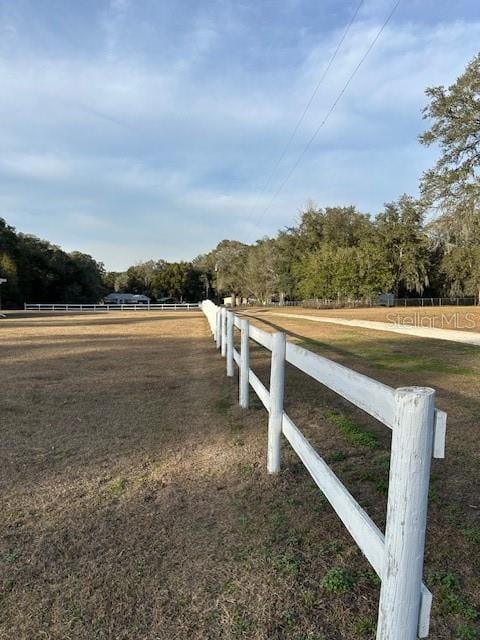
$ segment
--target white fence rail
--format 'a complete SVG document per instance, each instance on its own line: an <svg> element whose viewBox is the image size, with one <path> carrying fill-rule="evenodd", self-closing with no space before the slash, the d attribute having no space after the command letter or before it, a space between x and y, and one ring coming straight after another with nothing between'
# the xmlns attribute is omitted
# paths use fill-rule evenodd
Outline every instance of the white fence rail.
<svg viewBox="0 0 480 640"><path fill-rule="evenodd" d="M234 376L234 363L239 367L239 404L247 409L250 385L269 412L267 468L270 473L279 472L281 462L281 433L286 438L332 506L380 578L381 584L377 631L377 640L412 640L428 637L432 596L422 581L429 480L431 457L444 458L446 423L446 413L435 409L435 393L433 389L414 387L394 389L287 341L284 333L269 333L251 325L248 319L216 306L209 300L201 304L219 349L226 360L227 376ZM307 440L283 409L285 363L291 364L376 418L392 430L392 443L386 527L384 535ZM271 351L270 389L266 388L250 367L250 339ZM234 327L240 330L240 353L234 347Z"/></svg>
<svg viewBox="0 0 480 640"><path fill-rule="evenodd" d="M24 311L43 312L90 312L129 311L188 311L199 310L201 305L198 303L145 304L46 304L24 303Z"/></svg>

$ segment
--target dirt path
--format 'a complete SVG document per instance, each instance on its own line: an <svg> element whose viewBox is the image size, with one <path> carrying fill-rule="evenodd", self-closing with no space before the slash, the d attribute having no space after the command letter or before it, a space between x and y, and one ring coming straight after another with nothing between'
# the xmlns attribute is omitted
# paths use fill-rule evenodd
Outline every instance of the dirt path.
<svg viewBox="0 0 480 640"><path fill-rule="evenodd" d="M384 331L412 336L456 342L480 346L480 333L450 329L442 329L426 326L412 326L403 322L384 322L355 319L348 319L329 316L325 317L317 315L312 315L285 313L272 313L269 315L326 323Z"/></svg>
<svg viewBox="0 0 480 640"><path fill-rule="evenodd" d="M415 307L382 307L342 308L334 309L293 307L257 308L257 312L292 313L299 313L303 315L359 320L394 323L429 328L435 328L449 330L480 332L480 307L473 305L466 306L446 305L447 306Z"/></svg>

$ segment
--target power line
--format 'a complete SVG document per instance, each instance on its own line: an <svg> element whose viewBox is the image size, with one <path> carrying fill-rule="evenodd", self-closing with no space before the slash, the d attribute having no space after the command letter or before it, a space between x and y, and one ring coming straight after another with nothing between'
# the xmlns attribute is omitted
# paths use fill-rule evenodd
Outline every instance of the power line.
<svg viewBox="0 0 480 640"><path fill-rule="evenodd" d="M271 199L263 211L263 216L267 212L275 200L298 166L320 131L326 123L361 66L366 59L378 40L394 14L399 5L402 0L397 0L389 14L364 54L356 66L343 87L332 104L326 115L309 140L297 158L297 159L273 195Z"/></svg>
<svg viewBox="0 0 480 640"><path fill-rule="evenodd" d="M279 157L273 167L262 190L261 194L263 194L267 189L275 173L285 156L312 103L318 91L329 71L350 29L358 14L360 9L364 2L364 0L360 0L353 15L347 25L325 69L318 82L292 132Z"/></svg>

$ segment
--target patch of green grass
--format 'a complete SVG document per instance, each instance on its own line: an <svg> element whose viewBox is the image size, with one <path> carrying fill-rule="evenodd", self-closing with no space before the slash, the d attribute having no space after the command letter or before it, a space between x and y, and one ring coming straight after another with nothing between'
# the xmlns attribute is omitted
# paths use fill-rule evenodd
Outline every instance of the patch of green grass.
<svg viewBox="0 0 480 640"><path fill-rule="evenodd" d="M247 544L245 545L232 546L230 550L231 554L231 558L237 562L242 562L253 555L254 555L257 550L254 545Z"/></svg>
<svg viewBox="0 0 480 640"><path fill-rule="evenodd" d="M348 456L342 451L333 451L328 457L329 462L341 462L347 459Z"/></svg>
<svg viewBox="0 0 480 640"><path fill-rule="evenodd" d="M377 471L372 468L367 468L362 471L361 472L359 476L359 480L363 482L365 481L374 482L377 480L378 476Z"/></svg>
<svg viewBox="0 0 480 640"><path fill-rule="evenodd" d="M440 590L439 597L439 605L440 609L444 614L449 615L457 615L462 614L464 609L464 605L462 600L459 595L445 588Z"/></svg>
<svg viewBox="0 0 480 640"><path fill-rule="evenodd" d="M242 425L235 421L230 420L229 425L230 431L233 437L233 442L235 446L244 446L245 442L243 436L243 429Z"/></svg>
<svg viewBox="0 0 480 640"><path fill-rule="evenodd" d="M238 607L234 614L232 621L231 628L231 632L233 637L239 637L243 636L251 631L253 627L253 622L252 620L243 609Z"/></svg>
<svg viewBox="0 0 480 640"><path fill-rule="evenodd" d="M246 476L252 476L255 472L255 466L252 464L247 463L245 464L240 464L239 467L241 473Z"/></svg>
<svg viewBox="0 0 480 640"><path fill-rule="evenodd" d="M327 506L328 506L329 502L323 493L319 492L315 486L315 492L314 497L312 501L312 508L315 513L320 513L324 511Z"/></svg>
<svg viewBox="0 0 480 640"><path fill-rule="evenodd" d="M307 610L311 610L315 608L317 603L317 599L314 592L306 588L300 595L300 601L303 607Z"/></svg>
<svg viewBox="0 0 480 640"><path fill-rule="evenodd" d="M291 552L286 552L276 556L272 559L272 564L277 571L284 575L289 576L296 576L300 570L301 562L298 556Z"/></svg>
<svg viewBox="0 0 480 640"><path fill-rule="evenodd" d="M377 455L374 460L375 464L382 470L386 472L388 472L390 467L390 453L382 453L378 455Z"/></svg>
<svg viewBox="0 0 480 640"><path fill-rule="evenodd" d="M439 571L432 574L432 580L433 584L439 585L446 588L451 589L458 589L460 586L460 580L457 574L452 571Z"/></svg>
<svg viewBox="0 0 480 640"><path fill-rule="evenodd" d="M466 527L461 529L461 532L468 541L473 543L476 544L480 544L480 527Z"/></svg>
<svg viewBox="0 0 480 640"><path fill-rule="evenodd" d="M427 357L420 355L416 356L403 354L387 354L383 353L376 356L373 354L373 362L376 367L389 370L398 370L412 372L422 372L448 374L470 376L478 376L478 370L470 367L466 367L450 365L443 360Z"/></svg>
<svg viewBox="0 0 480 640"><path fill-rule="evenodd" d="M13 579L7 578L3 580L2 590L3 594L9 593L13 590L15 583Z"/></svg>
<svg viewBox="0 0 480 640"><path fill-rule="evenodd" d="M297 548L301 546L303 539L302 532L294 528L277 528L272 531L270 538L270 542L273 544L280 543L284 546L293 547Z"/></svg>
<svg viewBox="0 0 480 640"><path fill-rule="evenodd" d="M437 585L437 590L436 595L438 599L438 606L441 613L445 615L459 615L468 620L473 621L478 619L480 615L476 609L468 604L460 594L461 582L459 576L455 573L451 571L441 571L433 574L431 578L433 584Z"/></svg>
<svg viewBox="0 0 480 640"><path fill-rule="evenodd" d="M458 525L463 519L463 515L461 510L458 504L450 504L447 511L446 517L449 523L453 525Z"/></svg>
<svg viewBox="0 0 480 640"><path fill-rule="evenodd" d="M375 485L376 490L382 495L385 496L388 494L388 490L389 486L387 480L383 478L380 478L376 480Z"/></svg>
<svg viewBox="0 0 480 640"><path fill-rule="evenodd" d="M365 510L369 510L368 509L371 505L371 500L367 497L363 497L365 498L361 498L358 500L358 504Z"/></svg>
<svg viewBox="0 0 480 640"><path fill-rule="evenodd" d="M106 484L105 490L108 495L113 498L118 498L122 496L125 491L127 484L126 478L119 477Z"/></svg>
<svg viewBox="0 0 480 640"><path fill-rule="evenodd" d="M366 633L368 636L373 638L376 631L376 622L373 618L369 617L362 617L353 623L354 634L365 636Z"/></svg>
<svg viewBox="0 0 480 640"><path fill-rule="evenodd" d="M478 640L478 635L476 631L469 625L462 624L457 631L457 640Z"/></svg>
<svg viewBox="0 0 480 640"><path fill-rule="evenodd" d="M226 416L231 412L231 403L228 397L222 397L218 399L213 403L213 408L215 412L221 415Z"/></svg>
<svg viewBox="0 0 480 640"><path fill-rule="evenodd" d="M249 409L257 411L265 408L264 407L264 406L260 399L253 393L250 394L249 403Z"/></svg>
<svg viewBox="0 0 480 640"><path fill-rule="evenodd" d="M331 345L319 340L311 338L306 337L302 337L302 339L297 343L301 346L308 350L316 352L320 349L325 350L325 349L329 350L331 349Z"/></svg>
<svg viewBox="0 0 480 640"><path fill-rule="evenodd" d="M365 579L369 584L375 587L380 587L381 581L376 572L370 569L368 569L357 572L357 577Z"/></svg>
<svg viewBox="0 0 480 640"><path fill-rule="evenodd" d="M283 626L287 628L291 628L295 623L296 622L296 618L295 614L291 611L283 611L281 615L282 622Z"/></svg>
<svg viewBox="0 0 480 640"><path fill-rule="evenodd" d="M336 554L340 551L341 547L341 543L337 540L329 540L331 541L326 541L320 544L319 549L320 553L330 555Z"/></svg>
<svg viewBox="0 0 480 640"><path fill-rule="evenodd" d="M328 410L323 413L325 418L339 427L341 431L348 441L355 445L364 446L370 448L374 448L378 446L378 442L376 436L371 432L362 428L348 417L332 410Z"/></svg>
<svg viewBox="0 0 480 640"><path fill-rule="evenodd" d="M272 506L273 511L268 516L269 525L275 530L281 529L286 527L287 522L287 518L284 512L280 510L282 508L274 503Z"/></svg>
<svg viewBox="0 0 480 640"><path fill-rule="evenodd" d="M386 496L388 492L389 485L387 477L381 477L385 475L385 471L382 467L381 469L375 468L367 468L360 473L359 478L362 482L363 481L373 482L377 491L382 495Z"/></svg>
<svg viewBox="0 0 480 640"><path fill-rule="evenodd" d="M233 581L231 580L227 580L229 581L225 582L222 588L222 592L226 595L231 595L235 593L237 589L237 587Z"/></svg>
<svg viewBox="0 0 480 640"><path fill-rule="evenodd" d="M82 621L83 615L81 607L77 605L72 605L67 609L68 617L68 625L73 627L76 623Z"/></svg>
<svg viewBox="0 0 480 640"><path fill-rule="evenodd" d="M327 572L321 582L321 587L330 594L342 594L350 591L353 587L355 582L353 577L346 569L339 567L335 567Z"/></svg>
<svg viewBox="0 0 480 640"><path fill-rule="evenodd" d="M15 563L18 558L20 554L18 550L14 549L12 550L5 551L1 553L0 554L0 561L10 564Z"/></svg>
<svg viewBox="0 0 480 640"><path fill-rule="evenodd" d="M287 531L287 534L285 540L286 544L292 547L300 547L303 542L303 536L302 532L294 528L292 528Z"/></svg>
<svg viewBox="0 0 480 640"><path fill-rule="evenodd" d="M454 504L449 506L447 513L447 519L450 524L458 528L467 541L474 544L480 544L480 527L470 524L471 523L465 524L466 518L465 514L458 504Z"/></svg>

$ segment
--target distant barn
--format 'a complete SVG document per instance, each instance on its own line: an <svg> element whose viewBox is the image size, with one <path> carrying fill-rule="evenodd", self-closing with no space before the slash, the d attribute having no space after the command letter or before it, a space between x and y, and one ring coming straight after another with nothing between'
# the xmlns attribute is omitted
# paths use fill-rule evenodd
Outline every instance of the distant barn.
<svg viewBox="0 0 480 640"><path fill-rule="evenodd" d="M150 304L150 298L144 295L133 294L125 293L111 293L104 297L105 304Z"/></svg>

